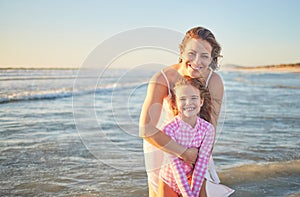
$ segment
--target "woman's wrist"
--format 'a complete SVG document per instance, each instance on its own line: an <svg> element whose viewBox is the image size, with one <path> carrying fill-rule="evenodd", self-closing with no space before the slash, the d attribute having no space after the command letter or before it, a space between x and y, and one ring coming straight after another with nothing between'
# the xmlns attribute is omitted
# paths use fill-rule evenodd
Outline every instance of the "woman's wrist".
<svg viewBox="0 0 300 197"><path fill-rule="evenodd" d="M163 149L167 152L168 152L177 157L183 159L183 156L185 152L188 149L171 139L170 140L166 145L165 145Z"/></svg>
<svg viewBox="0 0 300 197"><path fill-rule="evenodd" d="M177 146L177 148L176 146L174 151L175 155L175 156L180 157L178 158L184 159L185 153L187 150L187 148L182 146L179 144L175 142Z"/></svg>
<svg viewBox="0 0 300 197"><path fill-rule="evenodd" d="M186 147L185 149L178 157L182 159L182 160L186 160L186 153L188 149Z"/></svg>
<svg viewBox="0 0 300 197"><path fill-rule="evenodd" d="M186 148L186 150L181 154L180 158L187 163L191 165L196 163L197 158L198 154L198 151L200 151L196 148Z"/></svg>

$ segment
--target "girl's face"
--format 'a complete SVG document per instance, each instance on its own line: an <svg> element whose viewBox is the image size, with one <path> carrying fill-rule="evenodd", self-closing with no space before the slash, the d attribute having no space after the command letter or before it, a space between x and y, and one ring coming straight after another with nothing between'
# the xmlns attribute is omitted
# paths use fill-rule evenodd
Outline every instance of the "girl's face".
<svg viewBox="0 0 300 197"><path fill-rule="evenodd" d="M191 85L183 85L175 88L176 102L177 107L179 115L181 115L182 119L185 121L193 117L195 118L199 112L203 103L203 99L201 99L200 94L200 90Z"/></svg>
<svg viewBox="0 0 300 197"><path fill-rule="evenodd" d="M190 39L185 43L185 47L182 52L181 50L180 56L182 60L182 63L185 68L186 72L186 74L193 78L197 77L201 77L206 70L208 69L210 64L212 60L211 54L212 50L212 45L211 47L210 43L205 40L199 39Z"/></svg>

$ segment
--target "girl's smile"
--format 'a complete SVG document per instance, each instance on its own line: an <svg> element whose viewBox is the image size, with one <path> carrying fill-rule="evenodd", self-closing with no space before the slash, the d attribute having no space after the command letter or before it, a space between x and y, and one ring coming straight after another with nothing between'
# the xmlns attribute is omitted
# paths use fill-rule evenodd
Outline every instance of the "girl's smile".
<svg viewBox="0 0 300 197"><path fill-rule="evenodd" d="M203 100L200 96L200 90L191 85L182 85L175 88L176 102L178 113L181 116L182 120L188 123L192 126L194 125L197 118L197 115L200 111L201 107L203 104Z"/></svg>

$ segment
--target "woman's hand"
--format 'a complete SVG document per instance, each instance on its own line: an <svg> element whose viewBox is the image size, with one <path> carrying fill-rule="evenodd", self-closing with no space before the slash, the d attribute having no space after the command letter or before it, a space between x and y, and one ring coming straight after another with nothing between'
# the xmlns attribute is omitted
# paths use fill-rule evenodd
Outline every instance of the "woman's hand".
<svg viewBox="0 0 300 197"><path fill-rule="evenodd" d="M181 157L188 165L193 166L196 162L198 154L198 148L188 148L181 156Z"/></svg>

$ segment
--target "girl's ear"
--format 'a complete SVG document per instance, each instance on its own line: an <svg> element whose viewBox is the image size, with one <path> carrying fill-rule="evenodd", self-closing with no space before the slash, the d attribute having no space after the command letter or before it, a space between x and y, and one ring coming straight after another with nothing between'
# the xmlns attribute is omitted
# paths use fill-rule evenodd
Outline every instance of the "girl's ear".
<svg viewBox="0 0 300 197"><path fill-rule="evenodd" d="M178 111L176 101L174 102L172 102L172 107L174 115L178 115Z"/></svg>

